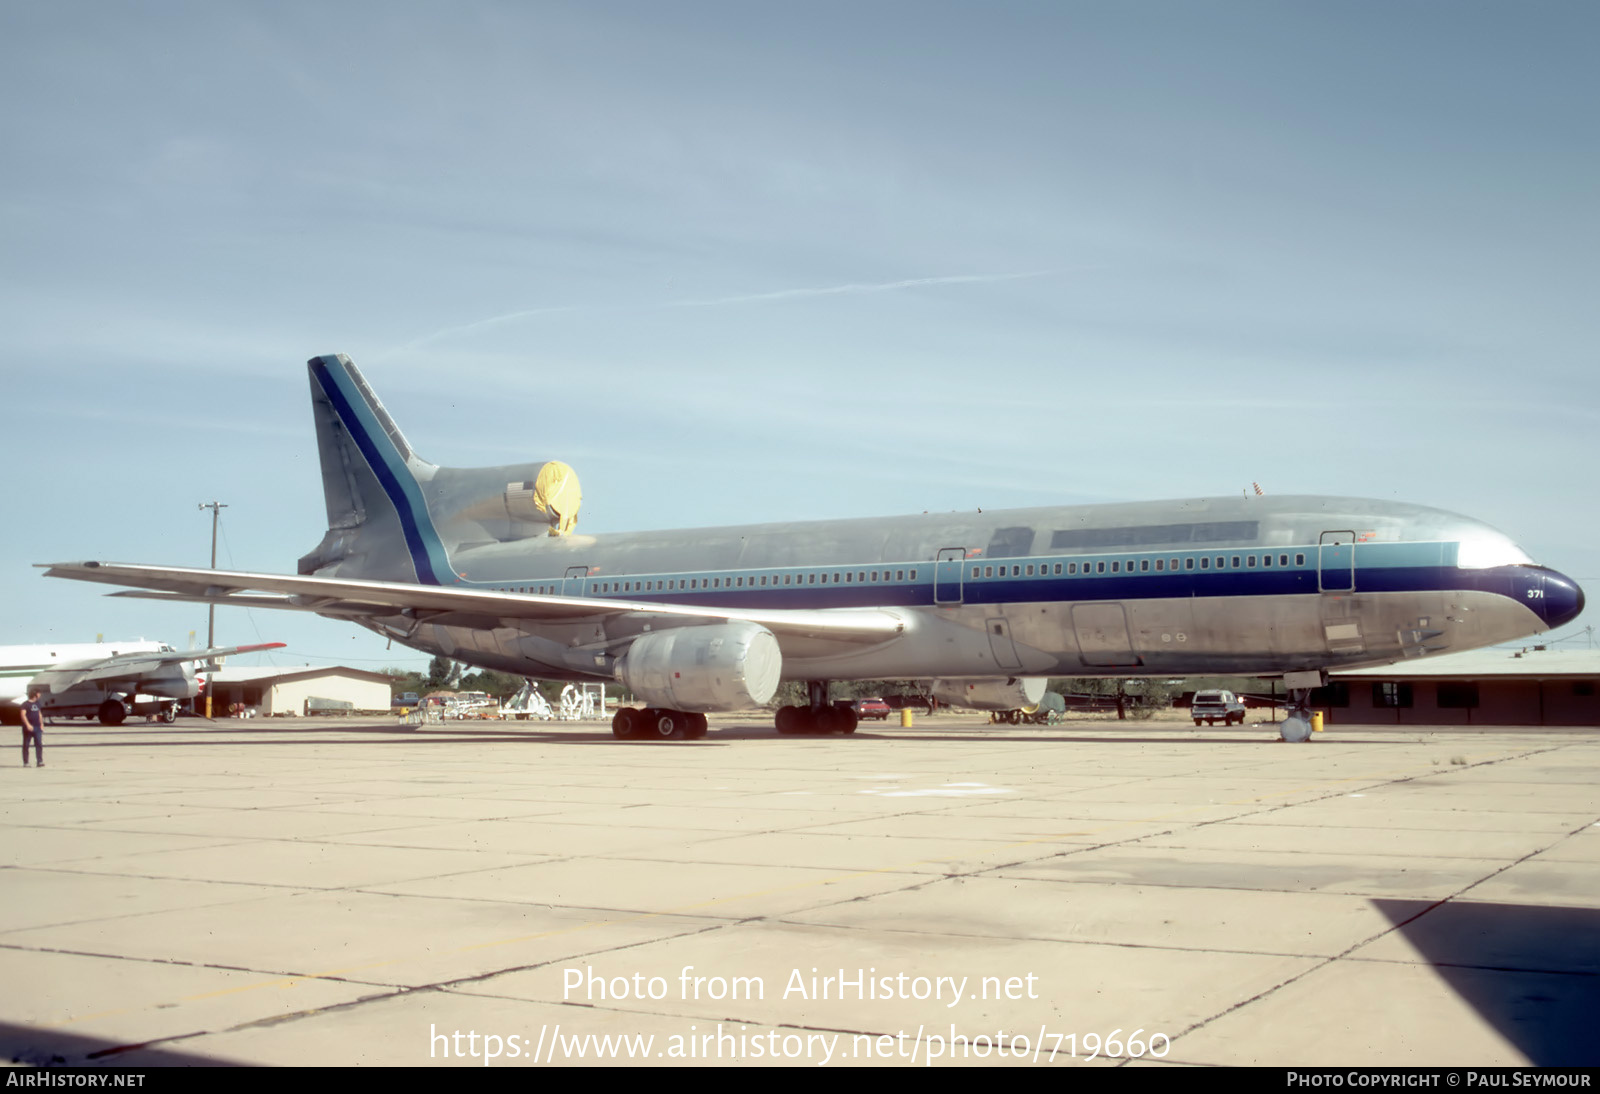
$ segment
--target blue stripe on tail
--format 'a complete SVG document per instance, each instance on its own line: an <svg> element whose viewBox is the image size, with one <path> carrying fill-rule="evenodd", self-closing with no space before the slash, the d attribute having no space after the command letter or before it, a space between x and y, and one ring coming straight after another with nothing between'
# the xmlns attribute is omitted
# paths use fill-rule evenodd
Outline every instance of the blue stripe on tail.
<svg viewBox="0 0 1600 1094"><path fill-rule="evenodd" d="M429 516L417 481L379 426L364 398L353 391L348 373L337 358L317 357L308 362L311 372L332 404L341 422L369 465L398 515L405 540L419 584L439 585L457 580L447 555ZM331 360L339 367L329 367ZM450 575L441 581L441 574Z"/></svg>

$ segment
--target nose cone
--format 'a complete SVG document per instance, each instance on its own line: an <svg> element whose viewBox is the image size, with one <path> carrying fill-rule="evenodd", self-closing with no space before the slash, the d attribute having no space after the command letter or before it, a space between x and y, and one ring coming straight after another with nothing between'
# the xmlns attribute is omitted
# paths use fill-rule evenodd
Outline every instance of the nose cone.
<svg viewBox="0 0 1600 1094"><path fill-rule="evenodd" d="M1550 629L1562 626L1576 618L1583 611L1585 604L1585 595L1575 581L1553 570L1545 570L1543 577L1543 595L1530 603Z"/></svg>

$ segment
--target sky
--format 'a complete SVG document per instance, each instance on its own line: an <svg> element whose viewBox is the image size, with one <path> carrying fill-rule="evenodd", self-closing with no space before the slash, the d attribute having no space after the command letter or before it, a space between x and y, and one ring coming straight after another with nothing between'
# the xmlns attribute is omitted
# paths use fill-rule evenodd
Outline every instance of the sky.
<svg viewBox="0 0 1600 1094"><path fill-rule="evenodd" d="M583 481L582 532L1235 494L1244 489L1389 498L1460 511L1504 530L1535 558L1594 588L1600 579L1593 440L1600 415L1595 308L1600 231L1600 8L1590 3L1274 2L807 2L97 3L0 1L0 360L5 382L6 532L0 539L0 643L206 636L206 609L105 598L101 587L40 578L34 563L81 559L207 565L213 500L223 502L219 567L292 573L325 525L304 361L319 353L351 354L420 455L453 467L565 459ZM219 609L218 643L288 642L268 663L420 667L427 659L345 623L292 613ZM1582 617L1556 637L1586 644Z"/></svg>

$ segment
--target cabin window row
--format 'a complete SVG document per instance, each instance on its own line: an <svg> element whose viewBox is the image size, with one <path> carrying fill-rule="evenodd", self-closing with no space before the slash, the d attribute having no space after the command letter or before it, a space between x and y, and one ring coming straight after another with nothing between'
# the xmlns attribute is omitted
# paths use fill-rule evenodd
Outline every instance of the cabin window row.
<svg viewBox="0 0 1600 1094"><path fill-rule="evenodd" d="M578 576L569 580L589 582L587 592L591 595L601 594L688 591L836 584L866 584L917 581L918 569L819 571L797 574L781 574L702 578L616 581L598 581ZM511 591L539 595L561 595L564 585L515 586Z"/></svg>
<svg viewBox="0 0 1600 1094"><path fill-rule="evenodd" d="M1228 555L1177 558L1137 559L1084 562L1061 563L1047 564L1022 564L973 566L971 572L972 579L1013 576L1056 576L1074 576L1096 574L1145 573L1154 572L1235 569L1251 569L1259 567L1273 568L1274 556L1270 554ZM1276 555L1276 567L1287 568L1290 564L1290 554ZM1294 566L1303 566L1306 562L1304 553L1295 553Z"/></svg>

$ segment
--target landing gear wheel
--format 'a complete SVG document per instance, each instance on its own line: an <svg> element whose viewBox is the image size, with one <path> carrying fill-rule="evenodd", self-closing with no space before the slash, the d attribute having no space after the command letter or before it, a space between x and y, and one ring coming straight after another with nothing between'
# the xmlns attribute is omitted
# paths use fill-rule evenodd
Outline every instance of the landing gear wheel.
<svg viewBox="0 0 1600 1094"><path fill-rule="evenodd" d="M1310 740L1312 732L1312 725L1310 719L1296 713L1288 715L1281 724L1280 730L1283 740L1290 743L1304 743Z"/></svg>
<svg viewBox="0 0 1600 1094"><path fill-rule="evenodd" d="M1279 727L1282 740L1292 743L1305 743L1310 741L1313 731L1310 689L1291 689L1285 718Z"/></svg>
<svg viewBox="0 0 1600 1094"><path fill-rule="evenodd" d="M853 734L856 730L859 723L859 717L856 711L852 709L845 709L838 712L843 716L838 730L844 734Z"/></svg>
<svg viewBox="0 0 1600 1094"><path fill-rule="evenodd" d="M121 725L124 721L128 712L124 704L116 699L106 699L98 709L98 717L101 724L109 726Z"/></svg>
<svg viewBox="0 0 1600 1094"><path fill-rule="evenodd" d="M653 738L661 740L678 740L684 738L688 725L686 715L681 712L655 709L650 709L645 712L646 733Z"/></svg>
<svg viewBox="0 0 1600 1094"><path fill-rule="evenodd" d="M779 707L775 717L775 726L779 734L791 735L805 732L805 720L803 716L807 712L802 708L794 706Z"/></svg>
<svg viewBox="0 0 1600 1094"><path fill-rule="evenodd" d="M630 739L637 736L641 720L639 712L631 708L619 708L613 718L612 729L614 736L618 739Z"/></svg>
<svg viewBox="0 0 1600 1094"><path fill-rule="evenodd" d="M172 704L163 707L160 716L162 721L167 724L175 723L177 716L176 704Z"/></svg>
<svg viewBox="0 0 1600 1094"><path fill-rule="evenodd" d="M689 739L700 739L706 736L708 729L708 721L705 713L694 713L689 715L690 724L688 734Z"/></svg>

